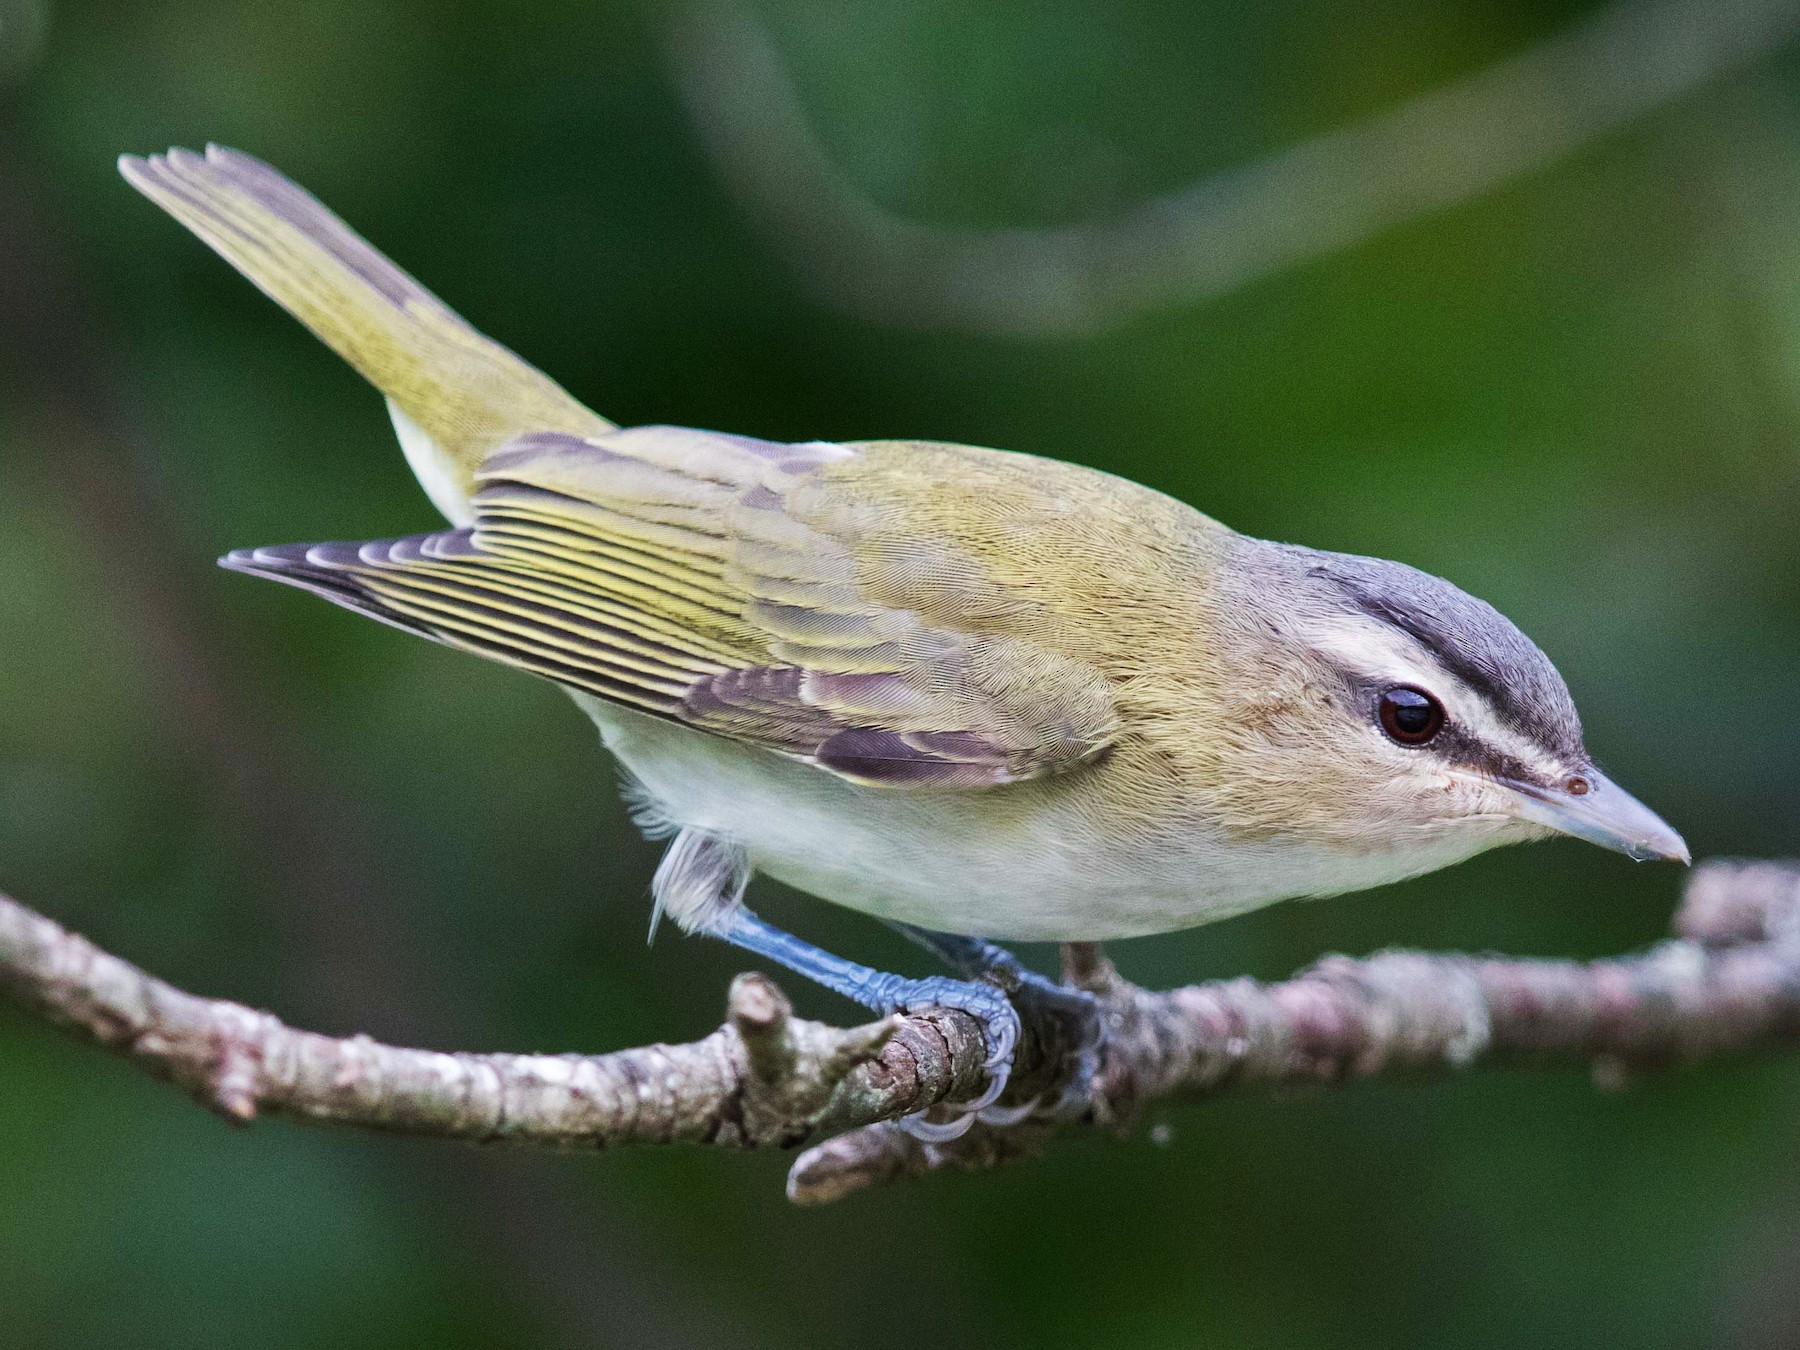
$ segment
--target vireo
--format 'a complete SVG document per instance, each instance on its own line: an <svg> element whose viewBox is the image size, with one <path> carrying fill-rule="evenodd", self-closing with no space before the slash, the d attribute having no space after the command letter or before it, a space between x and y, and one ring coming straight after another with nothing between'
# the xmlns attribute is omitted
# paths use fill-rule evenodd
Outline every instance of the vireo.
<svg viewBox="0 0 1800 1350"><path fill-rule="evenodd" d="M1642 859L1688 860L1681 838L1592 764L1566 685L1545 655L1495 609L1410 566L1251 539L1160 493L1099 471L1017 453L909 440L787 444L672 426L616 427L464 321L300 188L254 157L214 147L120 161L121 172L353 365L384 394L405 458L451 529L393 539L240 549L223 565L284 581L398 627L551 679L568 688L629 774L638 824L671 842L653 880L654 913L752 950L883 1012L935 1003L973 1011L989 1031L989 1104L1003 1087L1019 1025L1011 1002L987 979L905 980L841 960L765 924L742 901L753 872L897 924L971 975L1008 958L985 939L1093 941L1187 928L1284 899L1347 892L1431 871L1497 845L1564 832ZM1025 992L1059 998L1041 978Z"/></svg>

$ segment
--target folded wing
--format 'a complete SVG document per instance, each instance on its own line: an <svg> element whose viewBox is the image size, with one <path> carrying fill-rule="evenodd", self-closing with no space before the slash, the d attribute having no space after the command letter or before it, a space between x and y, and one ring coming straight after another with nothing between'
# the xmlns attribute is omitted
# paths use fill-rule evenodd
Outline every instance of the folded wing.
<svg viewBox="0 0 1800 1350"><path fill-rule="evenodd" d="M876 519L845 485L858 451L840 445L775 443L678 428L644 427L593 437L544 432L514 439L486 458L477 475L473 527L400 539L242 550L224 564L294 584L410 631L496 659L617 703L802 760L859 783L896 787L986 787L1075 768L1106 751L1118 731L1112 685L1095 668L992 623L993 601L973 585L964 606L956 582L973 564L883 514Z"/></svg>

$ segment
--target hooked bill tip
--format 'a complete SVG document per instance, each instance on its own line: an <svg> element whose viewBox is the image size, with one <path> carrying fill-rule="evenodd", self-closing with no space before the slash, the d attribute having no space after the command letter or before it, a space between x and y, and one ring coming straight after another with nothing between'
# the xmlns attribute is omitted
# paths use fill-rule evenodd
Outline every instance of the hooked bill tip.
<svg viewBox="0 0 1800 1350"><path fill-rule="evenodd" d="M1691 866L1692 857L1689 847L1681 836L1670 830L1665 839L1645 842L1638 853L1631 854L1637 861L1668 861Z"/></svg>
<svg viewBox="0 0 1800 1350"><path fill-rule="evenodd" d="M1623 854L1637 861L1668 861L1691 864L1691 852L1681 836L1649 808L1598 771L1590 770L1574 781L1582 786L1575 792L1523 782L1508 783L1516 797L1518 816L1553 830Z"/></svg>

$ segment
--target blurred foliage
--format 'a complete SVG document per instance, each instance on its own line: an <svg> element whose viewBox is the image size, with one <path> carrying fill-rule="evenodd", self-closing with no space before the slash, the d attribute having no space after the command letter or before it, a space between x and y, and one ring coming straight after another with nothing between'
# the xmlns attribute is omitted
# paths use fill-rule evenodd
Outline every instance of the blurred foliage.
<svg viewBox="0 0 1800 1350"><path fill-rule="evenodd" d="M409 532L433 525L370 393L307 335L114 176L115 154L218 139L264 156L307 185L467 315L611 416L796 438L928 435L1051 454L1138 477L1251 532L1414 562L1494 600L1560 661L1605 764L1709 853L1786 854L1800 832L1795 664L1800 628L1800 54L1786 53L1500 194L1210 304L1063 344L879 331L807 302L713 177L659 63L655 6L419 0L4 1L1 18L0 246L0 885L177 982L270 1006L297 1023L464 1048L595 1050L706 1031L740 957L703 941L642 945L654 851L631 831L592 731L556 690L211 567L228 546ZM1800 1339L1800 1074L1793 1063L1720 1065L1600 1096L1577 1074L1520 1072L1284 1098L1245 1096L1167 1114L1173 1145L1077 1139L1027 1167L894 1189L818 1213L784 1205L781 1159L677 1152L535 1159L267 1125L238 1134L122 1068L0 1008L0 1342L8 1346L852 1346L1787 1346ZM919 218L972 223L1056 222L1220 171L1517 51L1585 11L1572 3L1283 1L1255 6L1002 0L771 0L763 7L829 146L865 190ZM1680 877L1560 843L1502 853L1390 891L1275 910L1115 953L1143 981L1282 974L1325 951L1408 945L1589 956L1659 938ZM771 913L839 949L909 967L914 959L873 924L796 897L767 894ZM793 989L809 1013L850 1015L818 991Z"/></svg>

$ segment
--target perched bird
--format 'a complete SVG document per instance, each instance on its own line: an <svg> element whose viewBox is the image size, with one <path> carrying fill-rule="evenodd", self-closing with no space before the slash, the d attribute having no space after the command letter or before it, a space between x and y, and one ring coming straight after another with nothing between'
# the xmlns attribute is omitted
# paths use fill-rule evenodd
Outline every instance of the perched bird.
<svg viewBox="0 0 1800 1350"><path fill-rule="evenodd" d="M395 539L240 549L222 565L299 586L387 623L554 680L570 691L631 777L637 820L670 843L653 882L655 914L750 949L882 1011L939 1003L975 1012L989 1031L989 1103L1004 1084L1020 1023L999 987L983 978L906 980L845 961L767 925L742 902L753 872L900 926L972 977L1009 959L987 940L1100 940L1185 929L1284 899L1354 891L1440 868L1491 847L1563 832L1642 859L1688 860L1680 837L1593 765L1566 685L1546 656L1501 614L1441 579L1399 564L1245 537L1174 499L1104 472L1022 454L910 440L789 444L671 426L617 427L469 325L299 187L254 157L213 147L119 161L122 173L348 361L384 394L407 462L452 528Z"/></svg>

